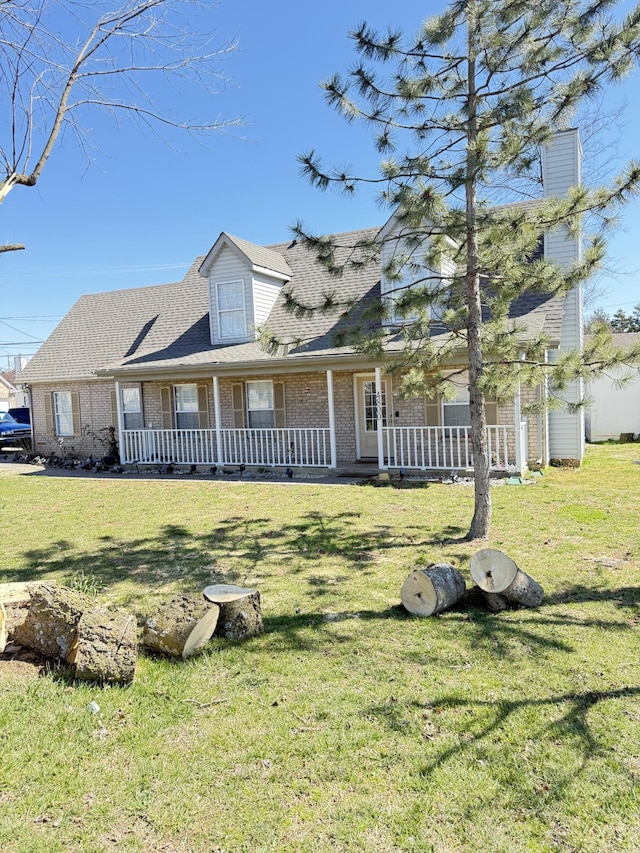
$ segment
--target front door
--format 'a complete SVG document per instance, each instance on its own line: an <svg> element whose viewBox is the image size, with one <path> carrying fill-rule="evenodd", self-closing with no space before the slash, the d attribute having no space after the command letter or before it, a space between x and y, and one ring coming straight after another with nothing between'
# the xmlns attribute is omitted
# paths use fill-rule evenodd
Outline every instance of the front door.
<svg viewBox="0 0 640 853"><path fill-rule="evenodd" d="M380 407L383 426L387 426L387 380L383 379L381 383L381 400L377 399L375 376L357 376L356 381L357 409L358 415L359 443L359 458L378 458L378 434L377 430L378 418L378 408Z"/></svg>

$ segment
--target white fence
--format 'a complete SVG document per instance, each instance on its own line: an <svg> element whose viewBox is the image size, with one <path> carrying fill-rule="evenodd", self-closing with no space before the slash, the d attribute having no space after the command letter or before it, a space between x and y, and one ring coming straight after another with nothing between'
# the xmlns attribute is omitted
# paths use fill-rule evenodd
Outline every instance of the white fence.
<svg viewBox="0 0 640 853"><path fill-rule="evenodd" d="M329 467L331 463L329 428L320 428L284 429L266 429L220 430L218 435L216 430L125 430L121 437L121 458L124 464L137 463L153 464L204 465L244 464L254 466L288 466Z"/></svg>

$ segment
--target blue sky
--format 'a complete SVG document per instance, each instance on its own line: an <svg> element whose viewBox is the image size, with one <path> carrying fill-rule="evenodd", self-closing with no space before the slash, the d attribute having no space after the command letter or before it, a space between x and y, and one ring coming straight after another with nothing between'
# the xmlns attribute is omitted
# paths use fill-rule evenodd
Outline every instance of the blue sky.
<svg viewBox="0 0 640 853"><path fill-rule="evenodd" d="M213 114L245 115L248 125L201 144L183 136L171 148L126 121L117 127L103 116L93 115L88 122L89 132L100 148L88 163L70 135L66 135L48 163L36 188L14 188L0 209L0 242L24 242L27 251L4 254L0 261L0 370L6 367L8 354L30 354L83 293L178 281L196 256L205 254L223 230L262 245L290 239L290 226L299 218L318 234L382 224L388 215L377 206L373 193L362 192L350 200L335 192L320 193L301 178L295 156L314 147L329 164L353 165L359 174L374 173L377 158L363 129L348 125L325 104L318 83L335 71L346 71L356 58L346 33L363 19L383 29L388 23L414 31L424 16L440 11L442 3L408 1L391 6L378 0L326 0L321 4L293 4L279 0L266 4L248 0L222 0L214 15L221 40L237 34L241 48L224 65L233 80L208 107ZM640 299L640 201L628 207L610 247L615 266L625 274L606 280L608 292L597 302L611 314L620 306L629 311ZM617 147L621 158L640 157L640 112L636 91L640 83L640 71L612 94L628 102ZM620 3L622 12L633 4Z"/></svg>

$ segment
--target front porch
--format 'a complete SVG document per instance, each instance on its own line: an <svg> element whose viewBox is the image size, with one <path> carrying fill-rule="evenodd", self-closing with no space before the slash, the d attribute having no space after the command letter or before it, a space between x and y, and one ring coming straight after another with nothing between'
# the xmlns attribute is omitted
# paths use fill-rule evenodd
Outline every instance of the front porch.
<svg viewBox="0 0 640 853"><path fill-rule="evenodd" d="M120 436L120 454L123 464L166 464L207 466L292 467L337 469L338 465L335 440L331 428L310 427L304 428L242 429L146 429L122 430ZM458 471L473 469L473 457L469 427L395 427L381 427L377 458L368 456L367 462L377 466L379 470ZM491 471L521 473L527 458L527 425L523 420L518 427L508 425L492 425L487 427L487 442Z"/></svg>

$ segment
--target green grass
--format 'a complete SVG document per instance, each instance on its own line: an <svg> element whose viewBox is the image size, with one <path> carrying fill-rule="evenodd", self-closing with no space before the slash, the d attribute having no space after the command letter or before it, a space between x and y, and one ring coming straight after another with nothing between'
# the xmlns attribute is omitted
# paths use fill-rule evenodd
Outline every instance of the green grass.
<svg viewBox="0 0 640 853"><path fill-rule="evenodd" d="M473 488L456 485L411 489L185 480L115 480L0 474L2 581L54 578L131 609L140 618L173 593L223 581L259 587L266 633L239 644L215 639L201 656L182 663L140 656L133 686L105 688L74 682L60 670L35 680L0 678L0 848L3 853L129 851L168 853L376 851L492 851L636 851L640 849L640 586L640 446L628 444L591 447L582 469L550 469L534 486L496 486L491 546L502 549L546 588L540 609L488 615L471 592L464 604L430 620L411 617L398 605L401 585L412 568L444 559L459 566L470 587L469 558L481 546L463 541L472 513ZM93 699L101 706L97 715L86 708Z"/></svg>

